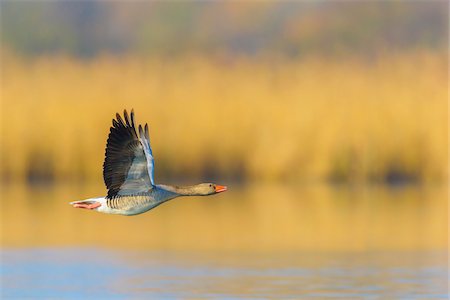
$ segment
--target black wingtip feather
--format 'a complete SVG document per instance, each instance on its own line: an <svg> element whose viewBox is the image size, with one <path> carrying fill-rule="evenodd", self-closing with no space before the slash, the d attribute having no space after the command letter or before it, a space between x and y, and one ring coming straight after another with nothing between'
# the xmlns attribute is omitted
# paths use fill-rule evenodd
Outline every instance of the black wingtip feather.
<svg viewBox="0 0 450 300"><path fill-rule="evenodd" d="M145 127L145 136L147 139L148 141L149 139L149 134L148 125L146 122Z"/></svg>
<svg viewBox="0 0 450 300"><path fill-rule="evenodd" d="M118 121L120 124L121 125L125 127L125 124L123 120L119 114L117 113L116 112L116 117Z"/></svg>
<svg viewBox="0 0 450 300"><path fill-rule="evenodd" d="M127 126L131 127L129 120L128 114L126 108L124 111L124 118Z"/></svg>

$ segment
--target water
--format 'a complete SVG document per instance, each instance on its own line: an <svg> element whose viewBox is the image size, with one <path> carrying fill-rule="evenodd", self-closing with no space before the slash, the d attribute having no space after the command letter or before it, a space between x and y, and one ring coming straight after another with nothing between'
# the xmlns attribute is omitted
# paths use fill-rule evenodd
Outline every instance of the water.
<svg viewBox="0 0 450 300"><path fill-rule="evenodd" d="M121 252L95 248L54 248L50 249L19 249L2 251L2 276L3 282L2 297L9 298L39 297L46 298L159 298L242 297L305 298L309 297L356 298L376 298L381 297L401 299L424 298L447 298L445 253L376 253L351 255L291 253L281 257L269 255L196 255L150 252Z"/></svg>
<svg viewBox="0 0 450 300"><path fill-rule="evenodd" d="M405 188L393 190L384 188L346 189L325 187L258 187L236 188L222 195L209 198L194 198L166 204L146 214L134 217L110 216L72 208L66 203L86 195L96 195L102 187L40 187L31 189L23 186L9 186L2 190L1 298L52 298L56 299L79 298L147 299L176 298L266 298L417 299L446 299L448 278L447 267L447 217L446 188Z"/></svg>

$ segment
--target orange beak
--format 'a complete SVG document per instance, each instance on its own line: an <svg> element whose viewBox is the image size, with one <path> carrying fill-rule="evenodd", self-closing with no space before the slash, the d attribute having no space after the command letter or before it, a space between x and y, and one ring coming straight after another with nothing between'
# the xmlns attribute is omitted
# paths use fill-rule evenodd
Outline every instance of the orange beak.
<svg viewBox="0 0 450 300"><path fill-rule="evenodd" d="M216 185L215 188L215 192L218 193L223 192L227 190L227 187L225 186Z"/></svg>

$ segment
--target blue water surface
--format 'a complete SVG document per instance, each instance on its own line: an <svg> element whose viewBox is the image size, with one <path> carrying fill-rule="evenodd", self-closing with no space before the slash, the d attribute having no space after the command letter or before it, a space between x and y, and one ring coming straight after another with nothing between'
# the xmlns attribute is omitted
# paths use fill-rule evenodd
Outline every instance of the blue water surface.
<svg viewBox="0 0 450 300"><path fill-rule="evenodd" d="M158 299L203 298L277 298L306 299L310 298L373 299L448 299L447 286L448 278L446 253L401 253L328 254L294 253L279 254L195 253L171 253L144 251L122 251L99 248L47 248L41 249L2 249L1 254L1 295L3 299L41 298L47 299Z"/></svg>

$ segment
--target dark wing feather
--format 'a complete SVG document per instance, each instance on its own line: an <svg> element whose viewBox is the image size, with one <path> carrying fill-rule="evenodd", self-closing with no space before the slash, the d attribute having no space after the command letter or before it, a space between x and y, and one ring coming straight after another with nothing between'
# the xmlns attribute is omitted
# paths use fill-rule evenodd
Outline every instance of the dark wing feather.
<svg viewBox="0 0 450 300"><path fill-rule="evenodd" d="M117 195L131 195L142 192L146 192L153 188L152 182L149 175L148 168L148 163L144 148L138 136L134 122L134 112L132 109L130 119L126 110L124 112L124 121L119 114L116 114L116 119L112 120L113 125L110 129L110 133L108 139L106 149L105 159L103 167L103 175L106 187L108 188L108 193L107 197L111 198Z"/></svg>

